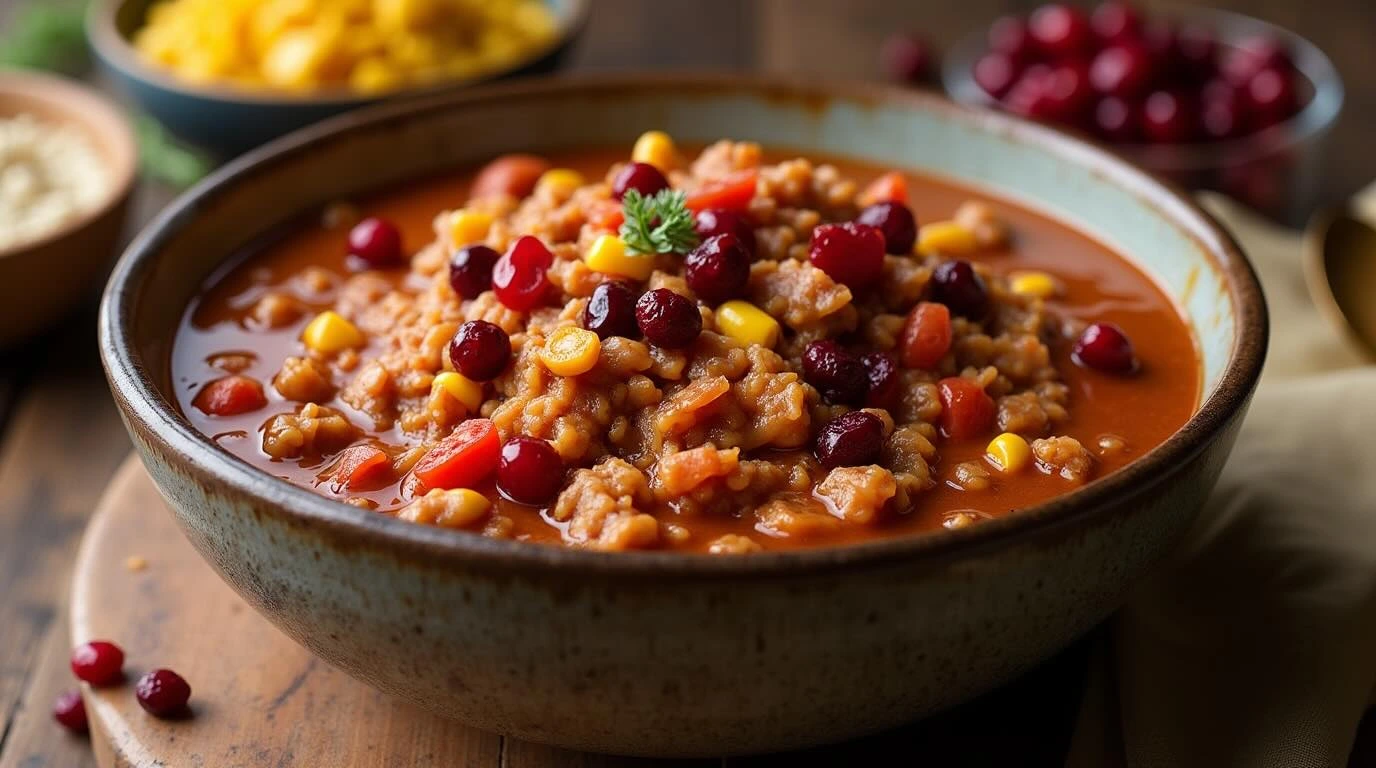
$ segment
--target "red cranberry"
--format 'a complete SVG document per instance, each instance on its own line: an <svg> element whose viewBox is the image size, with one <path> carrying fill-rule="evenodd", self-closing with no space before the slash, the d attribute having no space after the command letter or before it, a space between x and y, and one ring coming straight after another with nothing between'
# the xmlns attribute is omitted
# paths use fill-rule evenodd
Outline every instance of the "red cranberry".
<svg viewBox="0 0 1376 768"><path fill-rule="evenodd" d="M1206 138L1214 140L1222 140L1236 137L1247 133L1248 120L1239 95L1236 89L1221 78L1206 83L1201 90L1200 129Z"/></svg>
<svg viewBox="0 0 1376 768"><path fill-rule="evenodd" d="M1265 69L1273 69L1285 75L1293 75L1295 68L1291 55L1282 43L1268 37L1254 37L1241 42L1235 47L1228 50L1222 58L1221 71L1225 78L1236 87L1243 88L1259 73Z"/></svg>
<svg viewBox="0 0 1376 768"><path fill-rule="evenodd" d="M819 390L825 399L832 403L859 405L863 403L868 391L868 374L861 360L834 341L824 340L810 343L805 347L802 358L802 365L805 380Z"/></svg>
<svg viewBox="0 0 1376 768"><path fill-rule="evenodd" d="M78 733L86 733L88 729L88 718L80 692L75 690L69 690L58 695L53 706L53 716L56 721L71 731Z"/></svg>
<svg viewBox="0 0 1376 768"><path fill-rule="evenodd" d="M1141 45L1136 42L1106 47L1093 58L1089 73L1090 84L1100 93L1122 97L1129 97L1141 93L1150 87L1153 77L1151 56Z"/></svg>
<svg viewBox="0 0 1376 768"><path fill-rule="evenodd" d="M595 332L600 338L605 339L612 336L620 336L633 339L639 338L641 334L637 324L635 306L639 293L627 283L615 280L610 280L597 285L585 306L582 316L582 324L585 329Z"/></svg>
<svg viewBox="0 0 1376 768"><path fill-rule="evenodd" d="M542 505L554 500L564 482L565 466L559 455L547 441L530 437L518 436L508 439L502 446L496 475L498 488L505 496L519 503L531 505Z"/></svg>
<svg viewBox="0 0 1376 768"><path fill-rule="evenodd" d="M1178 61L1184 73L1193 78L1207 78L1215 75L1218 46L1217 39L1212 29L1196 24L1181 26L1176 36L1175 49Z"/></svg>
<svg viewBox="0 0 1376 768"><path fill-rule="evenodd" d="M456 294L466 299L472 299L492 287L492 275L494 266L501 256L496 251L486 245L476 244L462 248L451 257L449 268L450 284Z"/></svg>
<svg viewBox="0 0 1376 768"><path fill-rule="evenodd" d="M861 361L866 371L869 386L866 401L867 407L889 409L895 408L899 393L900 383L899 369L897 363L891 355L881 352L873 352L862 357Z"/></svg>
<svg viewBox="0 0 1376 768"><path fill-rule="evenodd" d="M978 86L995 99L1000 99L1008 93L1017 79L1020 71L1010 55L999 52L990 52L981 57L973 67L973 78Z"/></svg>
<svg viewBox="0 0 1376 768"><path fill-rule="evenodd" d="M954 314L978 321L987 315L990 305L987 288L983 280L974 270L969 262L961 260L942 262L933 272L930 285L933 300L946 306Z"/></svg>
<svg viewBox="0 0 1376 768"><path fill-rule="evenodd" d="M375 217L368 217L357 223L348 233L348 245L349 253L366 263L368 266L378 268L393 266L402 263L402 238L399 229L389 221Z"/></svg>
<svg viewBox="0 0 1376 768"><path fill-rule="evenodd" d="M874 227L853 222L837 224L825 224L815 227L812 233L810 252L811 262L834 280L854 289L863 288L875 282L882 276L885 241L883 234Z"/></svg>
<svg viewBox="0 0 1376 768"><path fill-rule="evenodd" d="M1086 328L1073 347L1072 357L1076 363L1100 371L1114 373L1129 373L1137 369L1137 361L1130 341L1120 328L1110 323L1095 323Z"/></svg>
<svg viewBox="0 0 1376 768"><path fill-rule="evenodd" d="M753 257L757 247L756 237L753 225L745 213L721 208L708 208L696 213L694 221L696 233L704 240L715 235L724 234L733 234Z"/></svg>
<svg viewBox="0 0 1376 768"><path fill-rule="evenodd" d="M1143 111L1143 130L1146 137L1155 143L1182 143L1191 141L1195 138L1197 122L1193 107L1181 92L1164 90L1152 93L1145 101Z"/></svg>
<svg viewBox="0 0 1376 768"><path fill-rule="evenodd" d="M1043 95L1044 107L1052 120L1073 125L1080 125L1093 101L1093 90L1089 82L1089 68L1079 63L1067 63L1058 65L1052 69L1050 76L1046 81Z"/></svg>
<svg viewBox="0 0 1376 768"><path fill-rule="evenodd" d="M751 255L736 236L728 233L713 236L704 241L687 255L684 265L684 278L699 299L709 304L718 304L740 296L745 290L750 273Z"/></svg>
<svg viewBox="0 0 1376 768"><path fill-rule="evenodd" d="M910 209L902 203L888 201L873 204L862 210L856 218L856 222L879 229L884 238L886 253L900 255L910 254L917 237L917 225L916 220Z"/></svg>
<svg viewBox="0 0 1376 768"><path fill-rule="evenodd" d="M695 303L685 297L666 288L657 288L646 293L636 302L636 317L640 330L651 343L662 348L673 349L688 347L700 335L702 328L702 317Z"/></svg>
<svg viewBox="0 0 1376 768"><path fill-rule="evenodd" d="M1028 19L1028 32L1040 51L1046 55L1058 59L1066 59L1086 52L1091 43L1091 31L1088 20L1080 9L1059 3L1050 3L1037 8Z"/></svg>
<svg viewBox="0 0 1376 768"><path fill-rule="evenodd" d="M1141 117L1139 104L1113 96L1106 96L1097 103L1094 116L1096 134L1109 141L1120 143L1133 143L1140 140L1140 127Z"/></svg>
<svg viewBox="0 0 1376 768"><path fill-rule="evenodd" d="M612 183L612 195L614 199L620 201L628 190L635 189L643 196L651 196L670 186L668 181L660 170L654 166L647 163L637 162L632 162L621 169L615 176Z"/></svg>
<svg viewBox="0 0 1376 768"><path fill-rule="evenodd" d="M1142 43L1151 57L1158 77L1164 80L1171 80L1179 76L1181 71L1180 53L1178 47L1177 28L1173 22L1157 19L1149 22L1143 27Z"/></svg>
<svg viewBox="0 0 1376 768"><path fill-rule="evenodd" d="M70 664L73 673L78 679L98 687L112 684L122 680L123 651L111 642L98 640L85 643L76 647L71 654Z"/></svg>
<svg viewBox="0 0 1376 768"><path fill-rule="evenodd" d="M1007 55L1013 63L1024 61L1032 55L1033 44L1029 34L1026 22L1018 16L1009 15L998 18L989 26L987 39L990 50Z"/></svg>
<svg viewBox="0 0 1376 768"><path fill-rule="evenodd" d="M1100 41L1106 44L1119 43L1140 37L1143 22L1136 9L1126 2L1111 1L1099 4L1092 12L1090 22L1092 30Z"/></svg>
<svg viewBox="0 0 1376 768"><path fill-rule="evenodd" d="M1255 114L1261 127L1272 125L1283 121L1295 113L1297 101L1293 79L1288 75L1276 69L1267 68L1260 71L1249 81L1243 93L1243 97L1250 111Z"/></svg>
<svg viewBox="0 0 1376 768"><path fill-rule="evenodd" d="M503 305L516 311L527 311L541 305L548 295L550 286L546 273L553 262L553 255L538 238L527 235L519 238L494 264L492 274L492 288Z"/></svg>
<svg viewBox="0 0 1376 768"><path fill-rule="evenodd" d="M932 74L934 58L931 48L923 39L916 35L905 33L896 33L887 38L881 47L881 58L890 77L901 82L918 83L928 80Z"/></svg>
<svg viewBox="0 0 1376 768"><path fill-rule="evenodd" d="M455 370L473 381L487 381L497 377L506 367L510 360L512 352L509 338L506 332L494 324L483 320L473 320L461 325L449 344L449 356Z"/></svg>
<svg viewBox="0 0 1376 768"><path fill-rule="evenodd" d="M144 710L159 718L167 718L184 714L191 694L190 686L179 674L167 669L157 669L143 676L136 684L135 692L137 700Z"/></svg>
<svg viewBox="0 0 1376 768"><path fill-rule="evenodd" d="M1033 119L1049 120L1054 118L1045 95L1049 85L1052 71L1050 67L1042 64L1036 64L1026 68L1017 78L1002 100L1005 107L1016 114Z"/></svg>
<svg viewBox="0 0 1376 768"><path fill-rule="evenodd" d="M873 463L878 460L883 440L883 424L879 417L872 413L857 410L846 413L830 421L821 428L815 442L815 455L824 467L831 468L846 466L861 466Z"/></svg>

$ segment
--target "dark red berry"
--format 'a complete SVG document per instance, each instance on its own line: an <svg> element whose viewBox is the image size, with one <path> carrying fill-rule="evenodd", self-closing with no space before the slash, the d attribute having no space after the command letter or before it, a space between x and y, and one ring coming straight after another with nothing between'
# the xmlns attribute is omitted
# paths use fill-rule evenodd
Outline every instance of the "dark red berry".
<svg viewBox="0 0 1376 768"><path fill-rule="evenodd" d="M982 320L987 314L990 307L988 291L984 281L974 270L969 262L961 260L954 260L941 263L933 271L930 286L932 300L944 305L954 314L972 320Z"/></svg>
<svg viewBox="0 0 1376 768"><path fill-rule="evenodd" d="M1155 92L1146 98L1143 109L1143 131L1147 139L1156 143L1171 144L1193 141L1197 134L1197 116L1194 111L1194 106L1182 92L1164 90Z"/></svg>
<svg viewBox="0 0 1376 768"><path fill-rule="evenodd" d="M1052 72L1049 66L1042 64L1034 64L1024 69L1002 99L1004 106L1014 113L1031 119L1044 120L1054 119L1049 103L1045 98Z"/></svg>
<svg viewBox="0 0 1376 768"><path fill-rule="evenodd" d="M886 253L898 255L906 255L911 253L917 234L917 225L915 217L907 206L897 202L887 201L873 204L863 209L856 218L856 222L879 229L884 238Z"/></svg>
<svg viewBox="0 0 1376 768"><path fill-rule="evenodd" d="M834 280L854 289L863 288L875 282L882 276L885 247L884 235L874 227L852 222L839 224L825 224L815 227L812 233L810 252L811 262Z"/></svg>
<svg viewBox="0 0 1376 768"><path fill-rule="evenodd" d="M503 444L497 469L497 486L505 496L519 503L531 505L543 505L553 500L563 485L565 473L565 466L560 456L546 440L518 435L509 439Z"/></svg>
<svg viewBox="0 0 1376 768"><path fill-rule="evenodd" d="M900 82L913 83L924 82L932 76L934 57L931 47L919 36L908 33L895 33L885 40L881 48L881 59L889 77Z"/></svg>
<svg viewBox="0 0 1376 768"><path fill-rule="evenodd" d="M1236 137L1248 133L1249 121L1238 91L1222 79L1217 79L1205 84L1201 91L1200 128L1205 138L1216 140L1222 140Z"/></svg>
<svg viewBox="0 0 1376 768"><path fill-rule="evenodd" d="M1112 373L1129 373L1135 370L1138 364L1131 342L1119 327L1110 323L1095 323L1086 328L1073 347L1072 357L1076 363L1100 371Z"/></svg>
<svg viewBox="0 0 1376 768"><path fill-rule="evenodd" d="M1065 59L1087 52L1092 43L1092 35L1088 19L1080 9L1059 3L1050 3L1037 8L1030 16L1028 22L1028 32L1037 47L1044 55L1057 59Z"/></svg>
<svg viewBox="0 0 1376 768"><path fill-rule="evenodd" d="M1259 127L1265 127L1284 121L1296 112L1297 100L1293 78L1277 69L1266 68L1260 71L1250 80L1242 93L1247 107L1256 116Z"/></svg>
<svg viewBox="0 0 1376 768"><path fill-rule="evenodd" d="M883 442L883 423L878 416L870 412L857 410L849 412L829 421L819 432L814 447L816 457L827 468L846 466L861 466L874 463L878 460Z"/></svg>
<svg viewBox="0 0 1376 768"><path fill-rule="evenodd" d="M1042 118L1071 125L1081 125L1093 103L1094 97L1093 88L1089 82L1089 69L1082 63L1073 62L1058 65L1053 68L1044 83L1041 110L1044 114Z"/></svg>
<svg viewBox="0 0 1376 768"><path fill-rule="evenodd" d="M538 238L529 235L518 238L494 265L492 273L492 288L504 306L519 311L528 311L544 303L547 298L550 286L546 273L553 262L553 255Z"/></svg>
<svg viewBox="0 0 1376 768"><path fill-rule="evenodd" d="M1155 19L1144 25L1141 41L1152 58L1156 73L1163 82L1172 81L1180 77L1184 70L1178 45L1178 33L1176 25L1171 20Z"/></svg>
<svg viewBox="0 0 1376 768"><path fill-rule="evenodd" d="M639 294L633 287L622 281L610 280L597 285L585 306L582 316L582 324L585 329L595 332L600 338L605 339L612 336L620 336L633 339L639 338L641 334L636 319L636 304Z"/></svg>
<svg viewBox="0 0 1376 768"><path fill-rule="evenodd" d="M116 683L122 679L123 651L116 645L107 641L91 641L76 647L71 654L70 665L73 673L78 679L99 687Z"/></svg>
<svg viewBox="0 0 1376 768"><path fill-rule="evenodd" d="M873 408L892 409L896 406L899 393L900 383L899 369L897 363L891 355L881 352L873 352L862 357L861 362L865 369L869 383L866 405Z"/></svg>
<svg viewBox="0 0 1376 768"><path fill-rule="evenodd" d="M71 731L78 733L86 733L88 729L88 718L80 692L75 690L69 690L58 695L53 706L53 716L56 721Z"/></svg>
<svg viewBox="0 0 1376 768"><path fill-rule="evenodd" d="M702 328L702 317L695 303L685 297L666 288L657 288L646 293L636 302L636 317L640 330L651 343L662 348L673 349L687 347L700 335Z"/></svg>
<svg viewBox="0 0 1376 768"><path fill-rule="evenodd" d="M658 168L647 163L637 162L632 162L622 168L615 176L612 183L612 196L617 200L621 200L629 189L634 189L644 196L649 197L660 191L669 187L669 182Z"/></svg>
<svg viewBox="0 0 1376 768"><path fill-rule="evenodd" d="M990 24L987 37L990 50L1007 55L1013 63L1020 63L1031 57L1033 45L1025 20L1017 16L1010 15L998 18Z"/></svg>
<svg viewBox="0 0 1376 768"><path fill-rule="evenodd" d="M398 265L402 262L402 238L399 229L389 221L375 217L368 217L357 223L348 234L348 252L371 267L380 268Z"/></svg>
<svg viewBox="0 0 1376 768"><path fill-rule="evenodd" d="M981 57L974 66L973 77L978 86L995 99L1002 99L1013 86L1021 72L1019 68L1008 54L997 52L990 52Z"/></svg>
<svg viewBox="0 0 1376 768"><path fill-rule="evenodd" d="M506 367L510 360L512 352L509 338L506 332L494 324L483 320L467 321L458 329L449 346L449 356L455 370L473 381L488 381L498 376Z"/></svg>
<svg viewBox="0 0 1376 768"><path fill-rule="evenodd" d="M157 669L143 676L136 684L135 692L137 700L144 710L159 718L167 718L184 714L191 694L190 686L179 674L167 669Z"/></svg>
<svg viewBox="0 0 1376 768"><path fill-rule="evenodd" d="M684 275L686 282L699 299L709 304L718 304L743 295L750 273L751 255L734 234L720 234L706 239L689 253L685 260Z"/></svg>
<svg viewBox="0 0 1376 768"><path fill-rule="evenodd" d="M1135 102L1129 101L1113 96L1105 96L1097 103L1094 117L1096 133L1106 140L1119 143L1132 143L1140 140L1141 117L1140 106Z"/></svg>
<svg viewBox="0 0 1376 768"><path fill-rule="evenodd" d="M864 403L869 387L869 381L866 369L859 358L834 341L824 340L810 343L805 347L802 358L804 379L813 386L830 402L839 404L860 405Z"/></svg>
<svg viewBox="0 0 1376 768"><path fill-rule="evenodd" d="M1095 8L1091 15L1090 21L1091 27L1097 38L1105 45L1135 39L1140 36L1142 29L1142 20L1136 9L1126 2L1111 1L1102 3Z"/></svg>
<svg viewBox="0 0 1376 768"><path fill-rule="evenodd" d="M495 250L485 245L478 244L465 247L457 251L451 258L449 268L450 284L456 294L466 299L472 299L492 287L492 276L494 267L500 256Z"/></svg>
<svg viewBox="0 0 1376 768"><path fill-rule="evenodd" d="M1227 50L1221 58L1221 73L1234 87L1243 88L1259 73L1266 69L1272 69L1284 75L1293 75L1295 68L1293 60L1289 52L1282 43L1268 37L1254 37L1243 41L1236 46Z"/></svg>
<svg viewBox="0 0 1376 768"><path fill-rule="evenodd" d="M753 257L756 251L757 243L753 224L745 213L721 208L708 208L697 213L694 220L696 233L704 240L715 235L724 234L733 234Z"/></svg>
<svg viewBox="0 0 1376 768"><path fill-rule="evenodd" d="M1176 35L1175 48L1178 62L1181 72L1196 80L1213 76L1217 73L1218 43L1215 34L1211 28L1196 24L1188 24L1181 27Z"/></svg>
<svg viewBox="0 0 1376 768"><path fill-rule="evenodd" d="M1100 93L1122 97L1130 97L1142 93L1151 86L1153 76L1151 55L1139 44L1129 43L1105 47L1093 59L1089 72L1090 84Z"/></svg>

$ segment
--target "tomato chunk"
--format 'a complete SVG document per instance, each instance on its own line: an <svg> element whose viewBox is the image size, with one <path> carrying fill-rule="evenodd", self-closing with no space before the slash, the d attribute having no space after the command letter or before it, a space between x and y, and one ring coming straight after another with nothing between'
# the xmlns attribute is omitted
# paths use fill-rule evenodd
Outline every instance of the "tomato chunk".
<svg viewBox="0 0 1376 768"><path fill-rule="evenodd" d="M952 377L939 380L938 387L943 407L941 418L941 431L947 438L964 439L978 437L988 433L994 426L997 408L992 398L974 381L961 377Z"/></svg>
<svg viewBox="0 0 1376 768"><path fill-rule="evenodd" d="M533 190L539 178L551 166L546 160L538 156L525 154L510 154L501 156L487 164L478 174L471 188L470 197L477 198L500 194L521 198L528 196Z"/></svg>
<svg viewBox="0 0 1376 768"><path fill-rule="evenodd" d="M339 483L351 490L365 490L379 487L387 481L391 462L386 453L372 445L357 445L346 449L341 453L333 475Z"/></svg>
<svg viewBox="0 0 1376 768"><path fill-rule="evenodd" d="M860 204L866 206L882 202L892 202L906 205L909 199L906 178L899 171L890 171L873 180L863 191L859 198Z"/></svg>
<svg viewBox="0 0 1376 768"><path fill-rule="evenodd" d="M587 215L589 224L598 229L616 232L624 221L624 213L620 204L609 200L600 202L590 208Z"/></svg>
<svg viewBox="0 0 1376 768"><path fill-rule="evenodd" d="M494 424L489 419L469 419L458 426L453 433L438 443L417 462L413 471L421 487L420 492L432 489L474 488L496 470L500 453L500 441Z"/></svg>
<svg viewBox="0 0 1376 768"><path fill-rule="evenodd" d="M707 186L688 196L685 201L688 208L695 212L713 208L732 210L745 210L754 196L758 173L754 170L748 170L734 174L719 182Z"/></svg>
<svg viewBox="0 0 1376 768"><path fill-rule="evenodd" d="M950 349L952 342L951 318L949 308L942 304L931 302L920 302L910 311L903 329L898 350L903 366L910 368L930 369L938 365Z"/></svg>
<svg viewBox="0 0 1376 768"><path fill-rule="evenodd" d="M268 403L262 386L257 380L241 375L231 375L209 382L196 396L192 403L204 413L214 416L230 416L250 412L264 407Z"/></svg>

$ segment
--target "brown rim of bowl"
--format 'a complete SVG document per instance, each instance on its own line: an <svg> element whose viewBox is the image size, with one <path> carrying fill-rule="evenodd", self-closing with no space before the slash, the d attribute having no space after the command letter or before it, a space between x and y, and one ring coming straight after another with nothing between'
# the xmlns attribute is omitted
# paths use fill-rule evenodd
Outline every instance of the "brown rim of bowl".
<svg viewBox="0 0 1376 768"><path fill-rule="evenodd" d="M1186 196L1108 152L1053 129L994 112L958 105L937 95L870 84L729 75L601 75L524 81L407 103L386 104L322 122L281 138L226 165L170 205L138 236L118 262L105 292L99 322L102 357L113 391L137 429L147 435L163 453L194 457L186 469L211 488L222 487L264 502L258 509L292 524L316 527L337 545L387 550L402 560L513 571L565 568L581 575L703 577L784 574L881 565L920 558L933 567L1022 539L1072 534L1075 524L1099 515L1112 504L1148 495L1165 472L1195 459L1244 406L1259 378L1267 342L1267 309L1257 278L1235 242L1213 218ZM1033 144L1072 162L1089 165L1174 221L1209 252L1237 308L1237 335L1219 385L1182 428L1130 465L1055 499L968 528L891 537L863 543L728 556L658 551L609 552L503 540L403 521L326 498L272 476L231 455L193 427L159 391L127 336L141 284L154 267L161 243L221 188L263 167L307 154L315 141L476 104L521 101L556 92L617 93L633 87L692 94L739 93L808 103L833 99L864 103L899 103L932 110L1015 141Z"/></svg>
<svg viewBox="0 0 1376 768"><path fill-rule="evenodd" d="M26 70L0 69L0 92L17 93L25 100L50 104L52 113L62 115L55 121L76 126L92 141L98 154L105 157L112 174L111 183L100 203L72 220L41 236L0 249L0 260L44 246L79 230L108 213L125 196L135 183L137 172L137 147L128 122L114 103L90 88L61 77ZM17 90L8 87L15 82L22 87Z"/></svg>
<svg viewBox="0 0 1376 768"><path fill-rule="evenodd" d="M160 68L146 64L115 24L115 15L127 0L95 0L87 10L85 26L90 44L102 58L117 63L121 71L163 90L191 97L256 106L353 105L386 100L422 97L456 87L475 86L520 70L552 54L571 43L584 28L590 13L590 0L565 0L569 12L557 16L559 22L556 36L546 45L506 67L465 78L445 79L438 82L371 94L355 92L345 88L320 89L298 93L238 88L223 84L192 85L179 80Z"/></svg>

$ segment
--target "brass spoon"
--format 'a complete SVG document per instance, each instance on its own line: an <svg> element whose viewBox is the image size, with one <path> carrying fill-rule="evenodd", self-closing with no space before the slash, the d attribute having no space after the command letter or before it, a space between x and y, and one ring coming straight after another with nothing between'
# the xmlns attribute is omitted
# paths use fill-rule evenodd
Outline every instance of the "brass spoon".
<svg viewBox="0 0 1376 768"><path fill-rule="evenodd" d="M1312 298L1319 309L1335 327L1359 345L1369 358L1376 360L1376 228L1355 217L1347 210L1339 209L1316 217L1307 228L1304 251L1305 278Z"/></svg>

